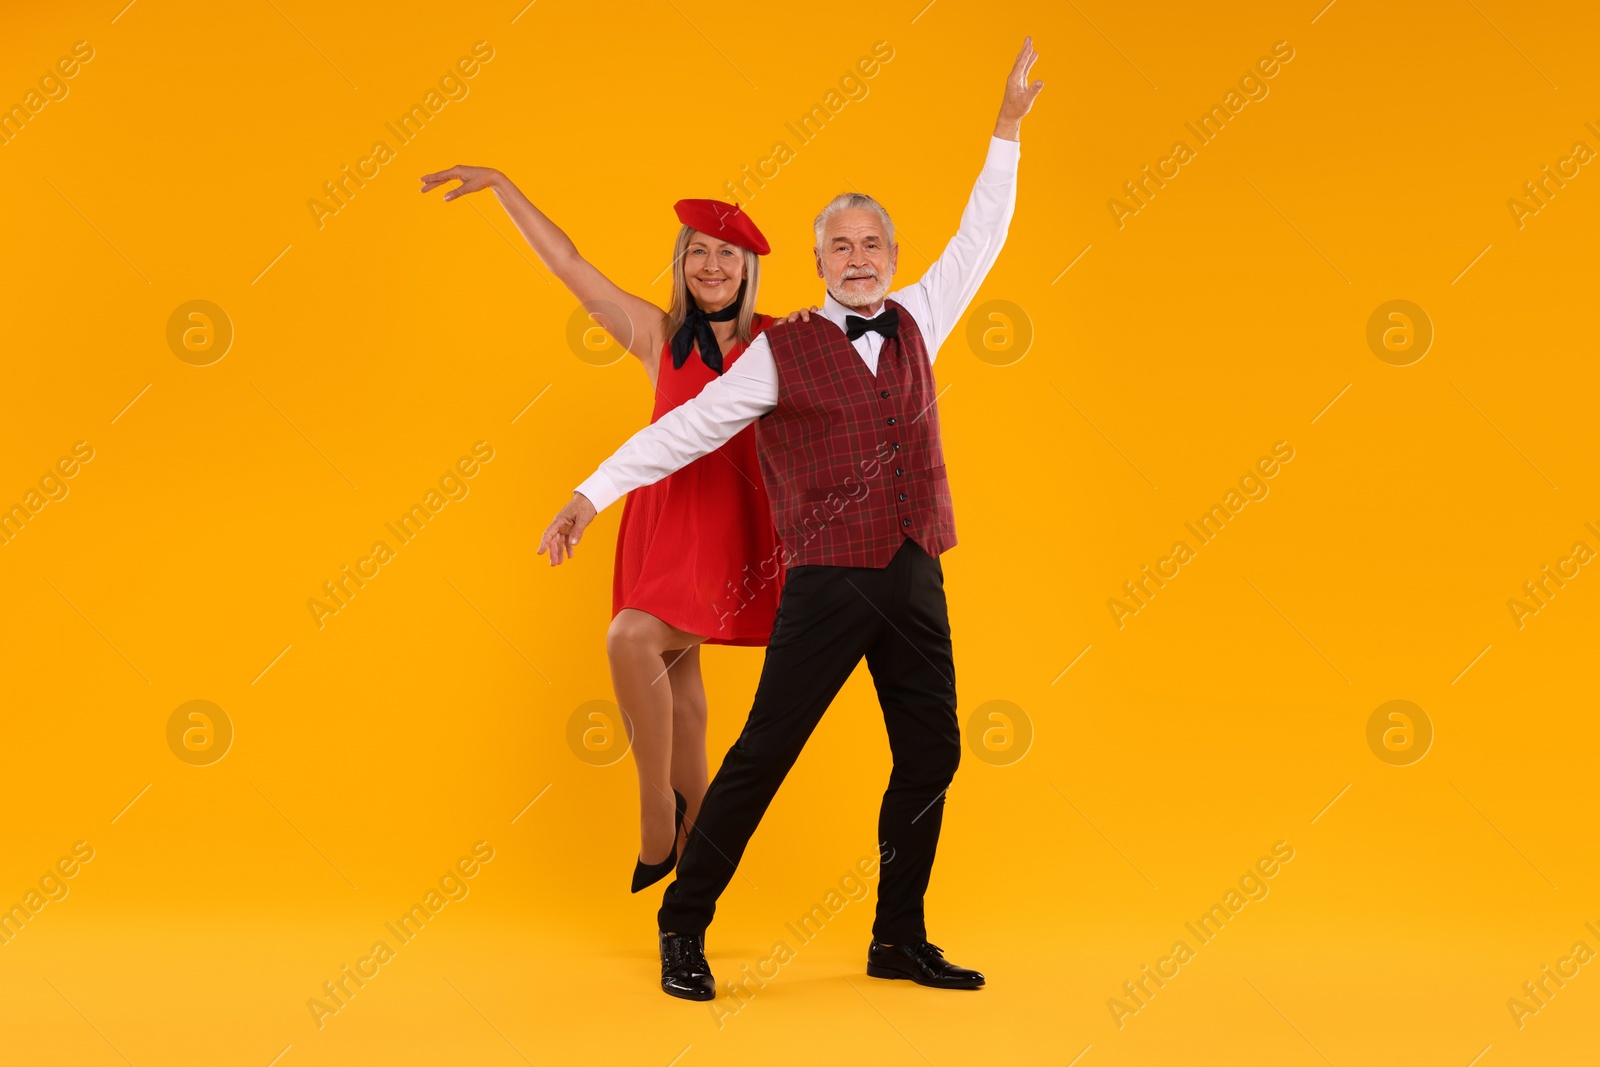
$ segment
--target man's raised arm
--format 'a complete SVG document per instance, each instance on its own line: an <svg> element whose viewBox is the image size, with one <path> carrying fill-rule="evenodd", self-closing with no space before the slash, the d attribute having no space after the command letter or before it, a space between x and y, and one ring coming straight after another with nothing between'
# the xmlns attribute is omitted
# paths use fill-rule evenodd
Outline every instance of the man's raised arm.
<svg viewBox="0 0 1600 1067"><path fill-rule="evenodd" d="M596 514L633 489L652 484L717 448L776 405L778 392L776 371L768 340L760 335L726 373L709 382L697 396L669 412L648 427L636 433L574 491L574 495L543 534L537 554L549 553L552 567L573 555L576 544ZM671 373L664 363L659 373Z"/></svg>
<svg viewBox="0 0 1600 1067"><path fill-rule="evenodd" d="M1001 108L995 124L985 164L973 188L956 234L917 283L890 296L906 307L922 330L930 361L959 320L997 258L1006 236L1015 205L1017 168L1020 151L1020 126L1044 82L1028 80L1037 55L1030 36L1026 38L1007 77Z"/></svg>

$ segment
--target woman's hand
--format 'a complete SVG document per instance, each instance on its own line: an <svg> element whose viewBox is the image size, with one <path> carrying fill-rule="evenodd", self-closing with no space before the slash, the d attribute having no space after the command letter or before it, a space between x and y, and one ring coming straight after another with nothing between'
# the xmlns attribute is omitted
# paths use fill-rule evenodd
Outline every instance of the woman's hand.
<svg viewBox="0 0 1600 1067"><path fill-rule="evenodd" d="M423 184L421 192L425 193L440 185L453 180L462 182L460 186L445 193L443 200L447 202L467 193L477 192L494 186L503 176L499 171L492 168L458 165L445 170L421 176Z"/></svg>
<svg viewBox="0 0 1600 1067"><path fill-rule="evenodd" d="M443 194L445 203L466 194L490 189L545 268L566 286L598 323L641 362L651 381L655 381L660 353L664 345L665 313L651 302L620 289L579 253L569 236L532 203L510 178L494 168L459 165L421 177L423 194L452 180L462 183Z"/></svg>
<svg viewBox="0 0 1600 1067"><path fill-rule="evenodd" d="M814 305L807 309L803 308L790 313L783 321L786 323L792 323L796 321L802 321L809 322L811 313L818 313L819 309Z"/></svg>
<svg viewBox="0 0 1600 1067"><path fill-rule="evenodd" d="M583 533L596 514L593 504L582 493L574 493L573 498L558 514L544 533L537 551L541 555L549 553L551 566L557 566L566 559L575 556L575 548Z"/></svg>

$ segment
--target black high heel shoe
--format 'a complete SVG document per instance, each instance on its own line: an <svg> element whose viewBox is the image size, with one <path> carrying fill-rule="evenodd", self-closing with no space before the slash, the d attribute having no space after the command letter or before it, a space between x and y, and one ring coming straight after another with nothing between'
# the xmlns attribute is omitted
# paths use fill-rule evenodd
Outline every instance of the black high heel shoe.
<svg viewBox="0 0 1600 1067"><path fill-rule="evenodd" d="M673 870L678 859L677 846L677 838L682 826L686 812L686 799L674 788L675 806L675 831L671 850L667 858L657 864L645 864L641 859L637 861L632 881L631 893L636 893L660 880Z"/></svg>

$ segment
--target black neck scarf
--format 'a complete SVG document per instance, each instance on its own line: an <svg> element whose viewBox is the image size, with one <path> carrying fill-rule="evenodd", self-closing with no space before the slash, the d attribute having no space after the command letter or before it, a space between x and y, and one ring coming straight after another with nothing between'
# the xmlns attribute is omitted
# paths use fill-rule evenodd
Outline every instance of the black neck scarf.
<svg viewBox="0 0 1600 1067"><path fill-rule="evenodd" d="M681 369L692 348L698 347L702 362L720 377L723 371L722 354L710 323L734 320L738 316L745 289L742 281L737 296L726 308L710 313L702 311L692 296L686 296L688 308L684 321L672 339L670 345L674 369Z"/></svg>

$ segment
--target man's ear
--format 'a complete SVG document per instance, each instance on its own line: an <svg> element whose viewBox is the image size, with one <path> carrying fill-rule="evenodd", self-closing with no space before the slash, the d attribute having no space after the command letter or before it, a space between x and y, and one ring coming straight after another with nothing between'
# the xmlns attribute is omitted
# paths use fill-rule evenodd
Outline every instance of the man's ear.
<svg viewBox="0 0 1600 1067"><path fill-rule="evenodd" d="M899 247L897 242L891 244L891 251L889 263L890 271L891 275L897 273L898 255Z"/></svg>
<svg viewBox="0 0 1600 1067"><path fill-rule="evenodd" d="M814 248L814 257L818 278L825 278L823 271L821 260L821 254L819 249Z"/></svg>

